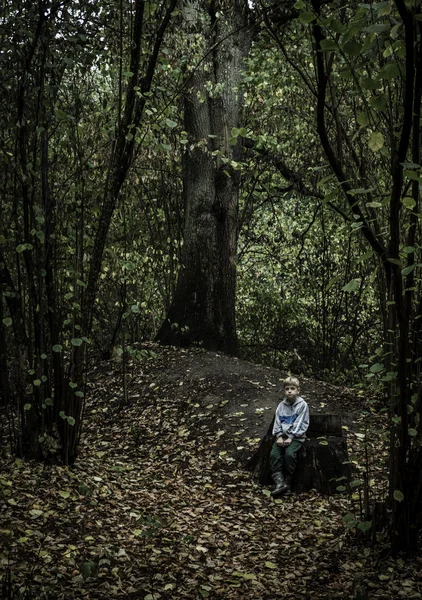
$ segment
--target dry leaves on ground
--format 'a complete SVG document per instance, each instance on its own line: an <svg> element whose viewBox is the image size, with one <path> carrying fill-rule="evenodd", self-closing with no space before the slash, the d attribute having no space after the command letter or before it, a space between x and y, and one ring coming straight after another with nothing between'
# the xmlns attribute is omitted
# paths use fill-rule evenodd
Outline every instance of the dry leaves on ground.
<svg viewBox="0 0 422 600"><path fill-rule="evenodd" d="M3 450L0 477L0 566L4 591L13 589L13 598L58 599L90 598L97 599L139 598L146 600L221 598L253 600L279 598L422 598L421 558L411 561L382 559L383 544L371 547L367 536L348 528L343 516L354 513L359 521L365 509L360 476L369 471L371 495L380 500L385 493L385 422L374 414L362 415L354 406L354 425L345 426L352 460L356 468L354 489L326 498L314 491L274 501L267 490L257 486L243 469L239 457L253 451L258 441L248 436L234 405L226 402L231 380L220 377L220 392L205 371L196 378L164 377L163 361L158 360L133 368L127 403L122 400L120 369L106 365L93 371L85 431L78 461L70 467L21 461ZM186 354L167 350L166 363L176 365ZM266 389L276 384L255 374L251 381ZM236 402L244 403L249 393L246 388ZM5 573L10 572L11 582L6 585Z"/></svg>

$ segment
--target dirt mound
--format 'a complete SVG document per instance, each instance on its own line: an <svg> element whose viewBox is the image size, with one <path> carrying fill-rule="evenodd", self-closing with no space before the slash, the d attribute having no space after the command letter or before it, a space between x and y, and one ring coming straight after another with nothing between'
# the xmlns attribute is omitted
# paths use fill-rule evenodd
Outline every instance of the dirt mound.
<svg viewBox="0 0 422 600"><path fill-rule="evenodd" d="M110 393L110 382L116 380L109 377L114 371L121 374L122 364L98 363L89 377L96 394L101 393L100 380L107 378L108 409L114 414L114 409L125 409L136 406L134 422L136 428L136 414L143 414L143 410L152 410L157 400L165 398L183 414L190 438L219 433L219 448L228 451L239 460L247 460L259 440L266 432L277 405L281 400L282 380L288 375L277 369L255 364L222 354L196 349L181 349L148 344L142 348L153 352L156 356L142 364L133 364L126 374L127 398L123 400L121 380L117 382L115 393ZM353 427L353 415L362 401L351 390L300 376L302 395L309 404L311 413L328 413L341 414L343 424ZM172 432L163 423L163 434Z"/></svg>

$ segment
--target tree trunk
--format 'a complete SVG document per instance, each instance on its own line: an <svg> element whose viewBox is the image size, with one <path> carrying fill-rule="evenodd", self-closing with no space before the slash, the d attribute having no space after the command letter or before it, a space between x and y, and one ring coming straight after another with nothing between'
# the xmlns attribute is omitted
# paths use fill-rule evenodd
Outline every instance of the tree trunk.
<svg viewBox="0 0 422 600"><path fill-rule="evenodd" d="M205 58L189 80L185 95L184 126L190 140L183 161L184 179L185 214L184 250L175 293L167 317L157 335L157 339L162 343L186 346L197 343L210 350L219 350L232 354L237 353L237 340L235 320L236 262L238 214L238 201L240 178L237 164L241 148L232 130L239 127L242 111L242 97L240 92L241 74L250 50L252 35L248 23L248 2L234 2L230 13L216 18L216 11L222 10L217 1L208 9L211 22L207 38L211 40L211 50L204 49ZM200 13L205 14L204 2L199 2L197 27L201 27Z"/></svg>
<svg viewBox="0 0 422 600"><path fill-rule="evenodd" d="M4 317L3 296L2 294L0 297L0 406L7 406L9 403L10 397L9 399L10 391L7 375L8 371L7 364L7 341L5 329L6 328L3 322ZM0 284L0 291L2 287Z"/></svg>

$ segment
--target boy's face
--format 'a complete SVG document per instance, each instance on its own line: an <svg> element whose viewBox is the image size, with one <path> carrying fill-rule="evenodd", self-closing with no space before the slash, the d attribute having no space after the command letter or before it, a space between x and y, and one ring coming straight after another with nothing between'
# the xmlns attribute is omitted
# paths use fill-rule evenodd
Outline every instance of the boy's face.
<svg viewBox="0 0 422 600"><path fill-rule="evenodd" d="M287 400L291 403L295 401L299 394L299 388L291 384L289 384L284 387L284 393Z"/></svg>

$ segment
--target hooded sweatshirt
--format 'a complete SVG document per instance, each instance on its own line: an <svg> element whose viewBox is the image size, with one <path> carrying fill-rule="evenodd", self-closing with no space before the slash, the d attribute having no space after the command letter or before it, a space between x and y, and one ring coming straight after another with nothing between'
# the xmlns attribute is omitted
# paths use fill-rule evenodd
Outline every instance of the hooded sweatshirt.
<svg viewBox="0 0 422 600"><path fill-rule="evenodd" d="M273 429L273 434L277 438L283 435L295 440L301 441L305 441L305 433L309 425L309 409L307 404L303 398L298 396L293 404L292 404L285 399L279 404L276 410L275 419Z"/></svg>

